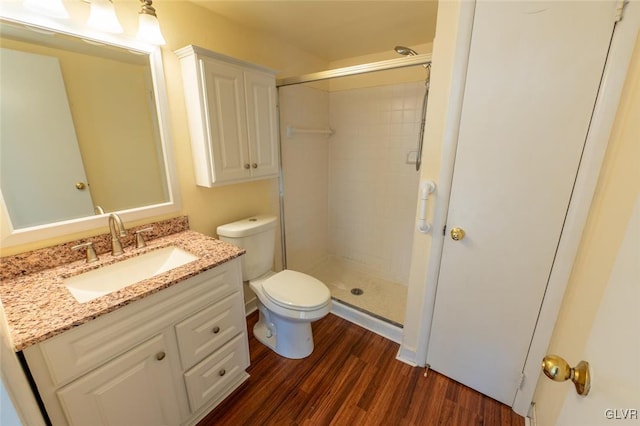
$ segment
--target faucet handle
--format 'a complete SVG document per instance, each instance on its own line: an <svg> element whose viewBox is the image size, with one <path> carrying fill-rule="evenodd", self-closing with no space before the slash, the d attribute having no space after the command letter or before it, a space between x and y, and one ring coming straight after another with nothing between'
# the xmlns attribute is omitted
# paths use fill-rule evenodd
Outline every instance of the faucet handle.
<svg viewBox="0 0 640 426"><path fill-rule="evenodd" d="M142 233L150 231L154 230L153 229L153 227L148 227L135 231L136 241L136 248L142 248L146 246L146 243L143 237Z"/></svg>
<svg viewBox="0 0 640 426"><path fill-rule="evenodd" d="M86 248L86 263L89 263L97 261L99 259L93 246L93 242L87 242L71 247L72 250L79 250L85 248Z"/></svg>

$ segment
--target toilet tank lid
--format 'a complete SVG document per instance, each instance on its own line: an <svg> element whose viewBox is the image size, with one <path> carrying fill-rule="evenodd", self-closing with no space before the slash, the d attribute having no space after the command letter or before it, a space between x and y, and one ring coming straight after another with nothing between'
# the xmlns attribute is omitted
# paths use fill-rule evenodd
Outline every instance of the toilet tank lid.
<svg viewBox="0 0 640 426"><path fill-rule="evenodd" d="M220 226L216 229L219 236L234 238L244 237L265 231L276 227L276 222L277 218L275 216L263 215L258 215Z"/></svg>

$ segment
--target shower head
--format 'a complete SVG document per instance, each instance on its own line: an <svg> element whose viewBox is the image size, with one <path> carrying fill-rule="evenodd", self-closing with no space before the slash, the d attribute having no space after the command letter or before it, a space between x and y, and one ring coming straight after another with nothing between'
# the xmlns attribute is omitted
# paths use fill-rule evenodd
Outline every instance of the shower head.
<svg viewBox="0 0 640 426"><path fill-rule="evenodd" d="M394 49L398 54L405 56L414 56L418 55L418 53L412 49L408 47L402 46L395 46ZM423 68L427 69L429 68L429 64L423 64Z"/></svg>
<svg viewBox="0 0 640 426"><path fill-rule="evenodd" d="M395 46L394 50L399 54L405 56L413 56L418 55L418 53L412 49L404 46Z"/></svg>

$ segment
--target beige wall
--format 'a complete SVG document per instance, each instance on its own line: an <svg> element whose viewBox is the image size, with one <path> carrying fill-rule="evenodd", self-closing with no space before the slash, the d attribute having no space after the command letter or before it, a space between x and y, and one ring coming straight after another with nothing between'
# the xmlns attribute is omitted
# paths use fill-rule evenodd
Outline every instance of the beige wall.
<svg viewBox="0 0 640 426"><path fill-rule="evenodd" d="M640 40L636 45L614 126L585 229L549 347L548 353L561 355L574 366L582 358L591 329L623 240L626 228L640 193L640 119ZM575 390L568 384L557 384L541 376L534 397L538 426L555 426L567 393ZM595 376L594 385L599 379Z"/></svg>
<svg viewBox="0 0 640 426"><path fill-rule="evenodd" d="M202 188L195 185L190 143L180 66L174 51L190 43L231 56L278 70L281 75L293 75L327 69L328 63L267 35L238 25L190 2L178 1L155 4L163 33L167 42L162 50L169 105L169 122L173 145L173 151L182 199L182 214L188 215L192 229L213 236L218 225L258 213L278 213L277 179L273 179L213 188ZM9 248L1 249L4 256L108 231L106 221L105 226L96 230ZM114 4L126 34L135 34L137 27L136 21L139 3L127 1ZM151 222L159 218L144 219L141 223Z"/></svg>

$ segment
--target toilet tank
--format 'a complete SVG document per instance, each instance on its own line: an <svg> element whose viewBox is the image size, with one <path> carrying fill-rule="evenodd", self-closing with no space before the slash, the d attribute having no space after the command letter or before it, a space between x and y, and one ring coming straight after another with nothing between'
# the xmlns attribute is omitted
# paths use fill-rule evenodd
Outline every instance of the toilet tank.
<svg viewBox="0 0 640 426"><path fill-rule="evenodd" d="M272 269L274 258L276 231L276 222L277 218L274 216L254 216L249 218L240 220L235 222L219 226L217 232L219 239L239 247L245 249L246 253L241 257L242 261L242 265L243 281L248 281L258 277Z"/></svg>

